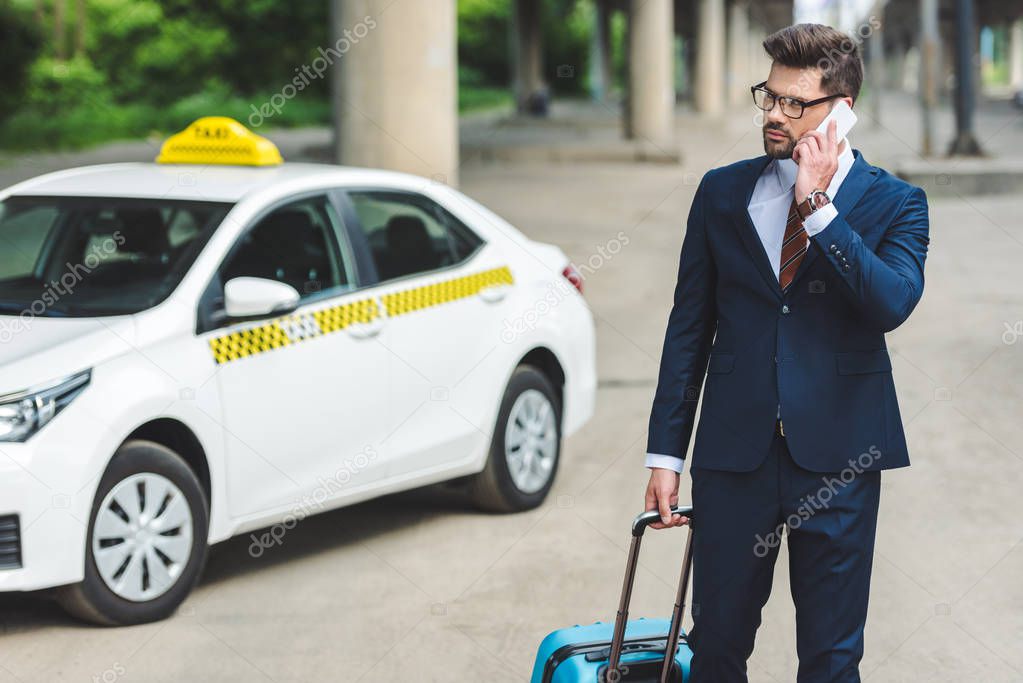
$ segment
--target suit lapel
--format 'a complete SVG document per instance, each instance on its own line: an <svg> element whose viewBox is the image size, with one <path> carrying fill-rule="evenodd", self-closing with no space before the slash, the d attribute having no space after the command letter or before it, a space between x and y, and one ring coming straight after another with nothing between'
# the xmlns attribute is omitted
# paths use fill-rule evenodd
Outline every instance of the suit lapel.
<svg viewBox="0 0 1023 683"><path fill-rule="evenodd" d="M854 161L846 177L842 182L833 201L839 216L845 218L858 203L867 189L876 178L877 169L866 162L859 150L853 149ZM789 286L790 290L800 278L809 268L816 257L818 250L810 247L797 269Z"/></svg>
<svg viewBox="0 0 1023 683"><path fill-rule="evenodd" d="M743 199L736 207L737 229L755 265L768 287L779 300L783 294L771 263L749 214L748 207L758 179L771 160L766 154L756 158L748 160L742 168L742 172L737 179L734 196L739 196Z"/></svg>

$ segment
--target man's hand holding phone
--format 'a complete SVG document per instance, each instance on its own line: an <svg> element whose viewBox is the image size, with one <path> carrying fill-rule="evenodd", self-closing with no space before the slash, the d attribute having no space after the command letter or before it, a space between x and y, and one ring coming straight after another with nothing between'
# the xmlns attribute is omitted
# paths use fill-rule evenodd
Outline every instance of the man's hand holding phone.
<svg viewBox="0 0 1023 683"><path fill-rule="evenodd" d="M651 523L648 528L661 529L682 526L688 523L688 518L680 515L672 516L670 508L678 503L678 494L680 479L680 475L672 470L663 468L652 468L645 497L645 510L658 510L661 516L661 521Z"/></svg>
<svg viewBox="0 0 1023 683"><path fill-rule="evenodd" d="M795 187L795 196L798 204L814 189L826 191L838 167L838 154L839 142L837 138L837 121L829 121L826 135L817 130L809 131L800 138L793 151L792 158L799 166Z"/></svg>

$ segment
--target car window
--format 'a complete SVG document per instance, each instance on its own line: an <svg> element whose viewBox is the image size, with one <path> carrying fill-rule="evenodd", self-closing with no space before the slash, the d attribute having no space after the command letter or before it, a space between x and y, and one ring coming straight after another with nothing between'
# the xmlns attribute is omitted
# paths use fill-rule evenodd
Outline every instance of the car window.
<svg viewBox="0 0 1023 683"><path fill-rule="evenodd" d="M436 269L458 263L468 258L482 244L482 240L466 226L432 200L414 193L375 191L350 191L349 195L372 254L381 281Z"/></svg>
<svg viewBox="0 0 1023 683"><path fill-rule="evenodd" d="M172 292L229 209L230 204L154 199L60 197L14 197L0 202L0 312L9 313L31 308L33 316L87 316L137 313L157 304ZM191 227L175 231L174 225Z"/></svg>
<svg viewBox="0 0 1023 683"><path fill-rule="evenodd" d="M40 206L28 206L23 210L4 217L3 241L0 245L0 273L9 278L32 276L44 244L59 214L59 208L50 204Z"/></svg>
<svg viewBox="0 0 1023 683"><path fill-rule="evenodd" d="M241 237L237 246L221 269L222 282L241 276L265 278L288 284L295 288L303 299L348 289L350 285L349 270L342 261L337 244L335 228L328 213L326 197L315 197L291 203L276 209L264 217Z"/></svg>

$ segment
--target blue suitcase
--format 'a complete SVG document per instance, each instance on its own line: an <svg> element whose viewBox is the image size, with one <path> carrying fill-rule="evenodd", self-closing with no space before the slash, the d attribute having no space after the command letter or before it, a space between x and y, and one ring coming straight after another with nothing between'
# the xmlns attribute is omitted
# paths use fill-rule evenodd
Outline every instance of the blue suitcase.
<svg viewBox="0 0 1023 683"><path fill-rule="evenodd" d="M671 620L638 618L629 622L628 611L643 532L648 525L661 519L658 511L647 511L637 516L632 523L632 537L619 607L614 624L598 621L590 625L559 629L548 634L539 646L530 683L683 683L687 682L692 654L681 627L692 559L692 508L688 506L672 506L671 513L689 517L689 533L686 544L678 590ZM666 643L675 643L667 653Z"/></svg>

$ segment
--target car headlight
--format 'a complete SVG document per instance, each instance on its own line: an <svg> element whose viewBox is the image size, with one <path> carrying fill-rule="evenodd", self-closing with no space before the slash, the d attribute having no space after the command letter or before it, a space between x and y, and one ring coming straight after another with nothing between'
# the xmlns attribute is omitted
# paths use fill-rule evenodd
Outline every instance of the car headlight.
<svg viewBox="0 0 1023 683"><path fill-rule="evenodd" d="M85 389L91 378L91 369L75 375L24 391L0 396L0 442L23 442L44 426Z"/></svg>

